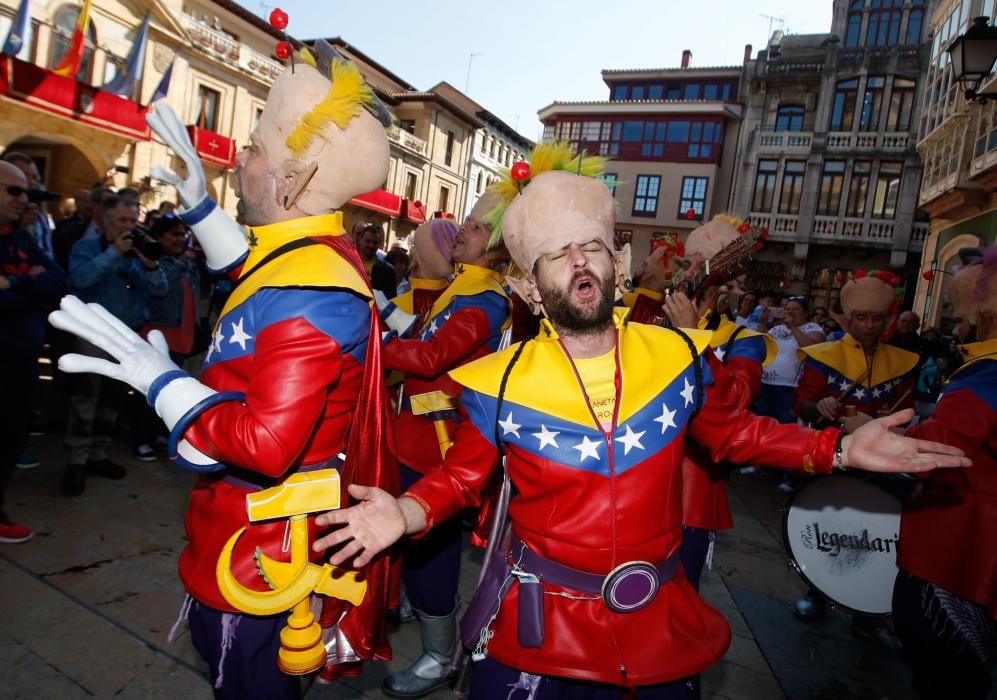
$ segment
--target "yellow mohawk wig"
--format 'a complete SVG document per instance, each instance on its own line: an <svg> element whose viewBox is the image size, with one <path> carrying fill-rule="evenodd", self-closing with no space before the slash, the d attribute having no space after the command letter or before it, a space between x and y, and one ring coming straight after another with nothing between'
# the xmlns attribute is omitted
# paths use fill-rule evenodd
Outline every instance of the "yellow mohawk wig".
<svg viewBox="0 0 997 700"><path fill-rule="evenodd" d="M571 172L584 177L596 178L604 173L607 158L600 156L590 156L584 152L576 153L570 143L565 141L555 141L537 145L530 154L527 161L530 167L530 179L544 172L559 170ZM497 195L502 202L484 217L486 223L491 226L492 232L489 242L489 249L496 246L502 241L502 219L509 205L524 187L529 185L529 178L519 183L512 178L511 168L503 168L500 172L500 179L487 188L490 193Z"/></svg>
<svg viewBox="0 0 997 700"><path fill-rule="evenodd" d="M372 105L376 99L370 87L364 80L359 70L353 63L337 59L331 62L330 77L332 84L326 96L302 117L301 121L287 138L287 146L297 158L306 152L315 138L320 136L330 123L335 123L340 129L345 129L351 120L360 114L362 110ZM303 61L314 66L314 58L309 54L307 58L302 54Z"/></svg>

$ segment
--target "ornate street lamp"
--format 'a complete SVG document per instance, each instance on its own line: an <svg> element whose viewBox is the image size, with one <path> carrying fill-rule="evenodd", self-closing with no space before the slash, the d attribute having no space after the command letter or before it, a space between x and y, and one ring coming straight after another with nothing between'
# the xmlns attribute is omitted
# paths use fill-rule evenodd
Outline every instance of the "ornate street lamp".
<svg viewBox="0 0 997 700"><path fill-rule="evenodd" d="M954 79L962 83L967 101L979 100L982 104L988 98L997 97L997 93L982 93L976 92L981 84L991 73L997 57L997 28L988 24L989 17L977 17L966 33L958 37L947 50L951 59Z"/></svg>

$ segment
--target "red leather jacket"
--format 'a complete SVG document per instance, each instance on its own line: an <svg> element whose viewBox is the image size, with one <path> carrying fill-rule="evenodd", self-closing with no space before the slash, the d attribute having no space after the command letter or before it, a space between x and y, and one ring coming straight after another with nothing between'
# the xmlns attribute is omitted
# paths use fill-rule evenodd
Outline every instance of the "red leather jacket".
<svg viewBox="0 0 997 700"><path fill-rule="evenodd" d="M515 347L462 367L451 375L465 386L461 401L465 416L442 468L427 474L407 493L426 510L429 528L468 506L476 506L497 462L496 438L502 442L515 495L508 509L513 532L531 549L559 563L601 575L632 559L658 563L676 551L681 539L682 498L681 467L687 435L707 446L712 460L731 459L784 467L829 471L838 430L816 432L757 417L736 408L736 391L727 372L711 355L693 360L688 347L676 334L657 327L625 323L625 312L616 316L618 332L617 418L608 432L597 426L554 328L544 321L539 336L528 343L509 377L500 413L497 406L498 388ZM517 640L518 586L512 585L495 620L487 652L498 661L524 671L630 686L660 683L694 674L718 662L728 646L731 631L723 617L700 598L680 571L646 608L626 615L611 612L601 600L544 583L543 609L546 638L543 648L521 648ZM695 363L703 368L706 401L697 417L690 422L696 402ZM709 333L690 331L699 353L708 347Z"/></svg>
<svg viewBox="0 0 997 700"><path fill-rule="evenodd" d="M498 347L503 331L509 324L510 303L499 282L499 275L493 271L473 265L458 265L456 277L424 314L417 330L419 339L392 339L384 346L383 359L385 369L401 371L404 375L401 411L394 411L393 425L399 462L423 474L441 464L443 454L433 447L439 444L434 419L443 420L451 440L456 430L458 397L461 389L447 374L449 370L495 351ZM451 400L453 405L450 411L413 414L412 401L428 394L441 395Z"/></svg>
<svg viewBox="0 0 997 700"><path fill-rule="evenodd" d="M965 599L984 606L997 620L997 462L997 339L965 346L976 357L955 373L943 391L936 409L929 419L911 428L907 434L918 438L942 442L961 448L973 462L971 467L963 469L939 469L924 476L922 492L904 506L897 559L900 567Z"/></svg>

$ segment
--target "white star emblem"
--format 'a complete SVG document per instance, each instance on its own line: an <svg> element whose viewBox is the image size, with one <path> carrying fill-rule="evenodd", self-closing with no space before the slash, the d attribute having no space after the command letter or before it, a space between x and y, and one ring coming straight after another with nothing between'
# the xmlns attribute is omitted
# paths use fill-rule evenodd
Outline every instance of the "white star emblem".
<svg viewBox="0 0 997 700"><path fill-rule="evenodd" d="M446 321L451 317L452 313L453 312L449 312L443 317L445 322Z"/></svg>
<svg viewBox="0 0 997 700"><path fill-rule="evenodd" d="M856 399L861 400L863 400L866 393L866 389L860 387L856 389L855 394Z"/></svg>
<svg viewBox="0 0 997 700"><path fill-rule="evenodd" d="M244 318L240 318L238 323L232 322L232 335L229 340L230 343L238 343L243 351L245 351L246 347L245 345L246 341L252 339L253 336L246 334L243 328L244 322Z"/></svg>
<svg viewBox="0 0 997 700"><path fill-rule="evenodd" d="M435 334L437 332L438 328L435 317L431 322L426 332L429 335Z"/></svg>
<svg viewBox="0 0 997 700"><path fill-rule="evenodd" d="M210 360L210 357L215 353L221 353L221 344L224 338L220 327L213 336L206 360Z"/></svg>
<svg viewBox="0 0 997 700"><path fill-rule="evenodd" d="M531 434L539 440L539 449L541 450L548 445L552 446L557 450L559 447L555 439L558 434L559 436L559 431L548 431L543 424L540 432Z"/></svg>
<svg viewBox="0 0 997 700"><path fill-rule="evenodd" d="M628 455L630 450L635 447L642 450L645 449L641 443L640 440L646 431L633 432L630 426L626 424L626 434L618 439L624 444L625 455Z"/></svg>
<svg viewBox="0 0 997 700"><path fill-rule="evenodd" d="M668 409L667 405L663 402L662 407L662 414L653 421L661 423L661 432L663 435L667 427L677 428L677 427L674 421L676 411Z"/></svg>
<svg viewBox="0 0 997 700"><path fill-rule="evenodd" d="M848 388L850 383L846 378L842 377L838 384L840 389L843 391L847 389Z"/></svg>
<svg viewBox="0 0 997 700"><path fill-rule="evenodd" d="M498 425L503 429L503 435L514 434L517 438L521 438L518 431L522 426L513 422L511 411L508 416L504 421L499 420Z"/></svg>
<svg viewBox="0 0 997 700"><path fill-rule="evenodd" d="M685 401L685 406L688 406L693 403L693 395L694 387L689 382L687 376L684 380L684 389L680 393Z"/></svg>
<svg viewBox="0 0 997 700"><path fill-rule="evenodd" d="M580 461L583 461L590 456L596 459L600 459L597 451L600 444L598 441L591 441L587 436L583 436L583 441L573 448L580 451L581 457Z"/></svg>
<svg viewBox="0 0 997 700"><path fill-rule="evenodd" d="M872 390L872 396L875 400L876 399L880 398L882 394L882 391L877 387Z"/></svg>
<svg viewBox="0 0 997 700"><path fill-rule="evenodd" d="M722 362L725 356L727 351L722 348L716 348L714 353L718 360Z"/></svg>

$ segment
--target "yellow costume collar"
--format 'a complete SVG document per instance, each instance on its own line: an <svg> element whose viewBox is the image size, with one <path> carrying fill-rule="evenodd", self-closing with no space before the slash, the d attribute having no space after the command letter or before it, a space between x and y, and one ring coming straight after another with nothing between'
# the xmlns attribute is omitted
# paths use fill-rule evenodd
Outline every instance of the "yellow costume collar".
<svg viewBox="0 0 997 700"><path fill-rule="evenodd" d="M454 297L461 296L470 296L486 291L491 291L506 296L504 289L501 283L501 275L493 270L484 267L462 263L456 263L455 268L456 276L446 289L434 303L427 316L427 320L433 318L447 309Z"/></svg>
<svg viewBox="0 0 997 700"><path fill-rule="evenodd" d="M836 372L850 382L856 380L866 374L869 368L869 361L862 346L851 335L847 334L839 340L816 344L801 348L796 352L801 360L809 358ZM880 342L871 359L872 371L861 383L863 387L872 388L905 375L915 368L920 360L917 354Z"/></svg>
<svg viewBox="0 0 997 700"><path fill-rule="evenodd" d="M419 289L433 291L441 290L446 288L451 281L444 279L424 278L410 277L409 282L413 291Z"/></svg>
<svg viewBox="0 0 997 700"><path fill-rule="evenodd" d="M959 368L960 370L970 365L983 360L997 360L997 338L994 338L969 344L959 345L959 351L966 362Z"/></svg>
<svg viewBox="0 0 997 700"><path fill-rule="evenodd" d="M540 323L540 330L535 339L539 341L557 341L560 337L548 319L545 316ZM630 309L625 307L614 307L613 312L613 317L614 327L618 330L629 325L629 319Z"/></svg>
<svg viewBox="0 0 997 700"><path fill-rule="evenodd" d="M345 233L342 223L343 215L341 211L325 215L302 217L267 225L248 228L247 233L250 249L250 257L257 253L267 253L276 248L291 241L310 236L320 235L325 236L337 236Z"/></svg>

